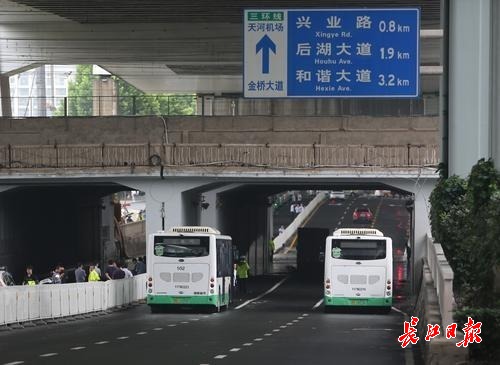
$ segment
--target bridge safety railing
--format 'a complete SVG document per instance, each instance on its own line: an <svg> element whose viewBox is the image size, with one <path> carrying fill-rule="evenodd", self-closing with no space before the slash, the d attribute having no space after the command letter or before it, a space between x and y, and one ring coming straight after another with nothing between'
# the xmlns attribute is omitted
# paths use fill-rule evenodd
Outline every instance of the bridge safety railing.
<svg viewBox="0 0 500 365"><path fill-rule="evenodd" d="M11 324L36 321L48 321L63 317L82 315L126 306L146 298L146 274L141 274L128 279L115 280L103 282L75 283L71 284L51 284L31 286L20 286L0 287L0 326Z"/></svg>
<svg viewBox="0 0 500 365"><path fill-rule="evenodd" d="M135 144L39 145L0 145L0 169L47 168L72 168L146 166L177 166L181 167L198 166L235 166L285 168L357 167L407 167L434 166L439 163L439 150L437 145L335 145L303 144Z"/></svg>
<svg viewBox="0 0 500 365"><path fill-rule="evenodd" d="M293 115L312 116L350 116L359 115L404 117L413 116L439 116L439 97L437 93L429 93L415 99L402 99L398 100L390 99L328 99L306 98L298 100L276 99L247 99L237 95L232 96L198 95L193 94L183 95L176 94L166 95L148 95L52 96L20 96L4 98L10 101L12 117L18 118L37 117L79 117L102 116L151 116L155 115L172 116L190 115L207 116L289 116Z"/></svg>
<svg viewBox="0 0 500 365"><path fill-rule="evenodd" d="M453 323L453 312L455 309L455 301L453 291L453 283L454 273L445 256L441 244L434 242L433 238L428 234L426 245L426 257L437 294L439 305L439 309L443 327Z"/></svg>

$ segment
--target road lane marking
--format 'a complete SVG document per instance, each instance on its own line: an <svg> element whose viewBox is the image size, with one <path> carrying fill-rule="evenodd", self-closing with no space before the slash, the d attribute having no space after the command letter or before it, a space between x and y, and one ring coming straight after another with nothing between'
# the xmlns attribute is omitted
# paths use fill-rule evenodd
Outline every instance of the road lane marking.
<svg viewBox="0 0 500 365"><path fill-rule="evenodd" d="M272 336L272 333L265 333L264 336Z"/></svg>
<svg viewBox="0 0 500 365"><path fill-rule="evenodd" d="M213 358L215 359L223 359L228 356L226 355L218 355Z"/></svg>
<svg viewBox="0 0 500 365"><path fill-rule="evenodd" d="M95 342L96 345L100 345L107 344L110 342L108 341L98 341L100 342Z"/></svg>
<svg viewBox="0 0 500 365"><path fill-rule="evenodd" d="M22 364L25 362L23 361L15 361L13 362L6 363L3 365L17 365Z"/></svg>
<svg viewBox="0 0 500 365"><path fill-rule="evenodd" d="M156 327L158 328L154 328L151 330L156 331L160 331L164 329L160 327Z"/></svg>
<svg viewBox="0 0 500 365"><path fill-rule="evenodd" d="M316 309L323 303L324 299L324 298L320 300L312 307L313 310Z"/></svg>
<svg viewBox="0 0 500 365"><path fill-rule="evenodd" d="M240 351L240 348L233 348L228 351L232 352L236 352Z"/></svg>
<svg viewBox="0 0 500 365"><path fill-rule="evenodd" d="M182 321L181 324L187 324L190 322L186 321Z"/></svg>
<svg viewBox="0 0 500 365"><path fill-rule="evenodd" d="M40 355L40 357L51 357L56 356L59 354L57 353L48 353Z"/></svg>
<svg viewBox="0 0 500 365"><path fill-rule="evenodd" d="M243 346L251 346L254 344L252 343L244 343Z"/></svg>
<svg viewBox="0 0 500 365"><path fill-rule="evenodd" d="M395 307L391 307L392 309L393 310L401 314L408 316L407 313L404 312Z"/></svg>
<svg viewBox="0 0 500 365"><path fill-rule="evenodd" d="M258 341L256 342L261 341L264 339L262 338L255 338L254 341Z"/></svg>
<svg viewBox="0 0 500 365"><path fill-rule="evenodd" d="M285 325L280 326L281 329L287 328L287 326Z"/></svg>
<svg viewBox="0 0 500 365"><path fill-rule="evenodd" d="M301 315L305 317L309 316L309 314L305 313Z"/></svg>
<svg viewBox="0 0 500 365"><path fill-rule="evenodd" d="M127 339L130 337L128 336L120 336L122 337L117 337L118 340L122 340Z"/></svg>
<svg viewBox="0 0 500 365"><path fill-rule="evenodd" d="M74 347L70 348L70 350L75 351L81 350L87 348L84 346L77 346L79 347Z"/></svg>
<svg viewBox="0 0 500 365"><path fill-rule="evenodd" d="M199 318L191 318L193 319L189 319L192 321L199 321Z"/></svg>
<svg viewBox="0 0 500 365"><path fill-rule="evenodd" d="M260 299L266 295L271 293L275 290L286 281L289 277L287 276L280 281L268 290L262 294L255 298L248 300L235 308L236 310L240 309L253 302Z"/></svg>
<svg viewBox="0 0 500 365"><path fill-rule="evenodd" d="M273 329L273 332L280 332L280 329Z"/></svg>
<svg viewBox="0 0 500 365"><path fill-rule="evenodd" d="M138 332L135 334L140 335L144 335L148 333L144 331L140 331L142 332Z"/></svg>
<svg viewBox="0 0 500 365"><path fill-rule="evenodd" d="M171 327L175 327L177 325L175 324L170 324L167 326Z"/></svg>
<svg viewBox="0 0 500 365"><path fill-rule="evenodd" d="M296 318L295 320L291 321L295 323L299 322Z"/></svg>

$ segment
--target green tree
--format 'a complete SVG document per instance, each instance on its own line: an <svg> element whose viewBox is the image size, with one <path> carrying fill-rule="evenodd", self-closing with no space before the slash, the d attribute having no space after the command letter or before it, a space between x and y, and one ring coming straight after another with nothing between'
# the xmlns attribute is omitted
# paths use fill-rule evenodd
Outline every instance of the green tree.
<svg viewBox="0 0 500 365"><path fill-rule="evenodd" d="M75 79L68 82L68 96L67 100L68 104L68 116L89 116L93 115L93 84L92 65L77 65ZM61 102L54 113L55 116L64 116L64 102Z"/></svg>
<svg viewBox="0 0 500 365"><path fill-rule="evenodd" d="M195 94L187 95L163 94L151 95L145 93L116 76L111 76L116 81L118 101L118 115L194 115L196 108ZM89 116L93 115L93 81L95 76L92 75L92 65L77 65L75 80L68 83L68 116ZM54 115L59 116L64 116L64 105L62 102L56 110Z"/></svg>

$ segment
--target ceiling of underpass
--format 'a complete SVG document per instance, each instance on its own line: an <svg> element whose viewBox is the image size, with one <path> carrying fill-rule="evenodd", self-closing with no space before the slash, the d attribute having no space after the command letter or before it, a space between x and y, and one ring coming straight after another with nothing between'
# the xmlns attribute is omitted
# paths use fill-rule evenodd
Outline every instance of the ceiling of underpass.
<svg viewBox="0 0 500 365"><path fill-rule="evenodd" d="M421 7L421 29L438 29L440 20L440 2L424 0L409 1L401 0L375 0L362 2L354 0L312 0L307 2L294 0L253 0L216 2L210 1L140 0L0 0L0 74L12 75L42 64L97 64L146 92L155 93L161 92L240 93L242 89L243 49L242 13L244 8L338 8L367 6L374 7ZM421 42L421 65L440 65L440 41L436 39L426 39ZM436 91L438 87L438 77L426 77L422 81L422 92Z"/></svg>

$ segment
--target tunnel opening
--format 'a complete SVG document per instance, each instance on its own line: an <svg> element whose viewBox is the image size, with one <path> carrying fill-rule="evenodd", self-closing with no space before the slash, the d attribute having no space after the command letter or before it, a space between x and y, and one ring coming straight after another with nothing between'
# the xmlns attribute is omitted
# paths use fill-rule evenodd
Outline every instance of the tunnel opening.
<svg viewBox="0 0 500 365"><path fill-rule="evenodd" d="M239 255L249 256L251 266L260 266L260 273L258 268L253 268L254 275L267 274L290 274L302 281L313 283L323 283L325 238L339 228L377 228L393 240L393 257L394 299L396 304L406 302L411 290L410 283L413 267L411 263L411 257L413 249L412 234L413 228L412 205L415 198L413 193L380 183L345 183L341 184L308 184L279 186L248 185L223 193L221 198L225 216L223 232L232 236ZM294 234L288 235L283 245L272 255L269 240L277 241L282 232L291 226L300 214L300 208L297 212L291 208L301 204L305 207L319 194L324 197L297 226ZM265 220L258 217L258 213L267 214ZM369 218L364 215L367 210L370 214Z"/></svg>
<svg viewBox="0 0 500 365"><path fill-rule="evenodd" d="M0 196L0 236L0 266L4 266L13 276L16 283L21 284L27 264L33 266L36 277L40 280L50 277L55 265L62 265L65 269L66 282L74 282L74 270L78 264L100 263L101 268L107 259L126 259L128 253L139 256L146 249L130 250L139 244L131 244L126 228L127 224L123 221L119 196L130 189L117 184L87 184L27 185L4 191ZM145 242L145 230L142 226L141 241L143 247Z"/></svg>

